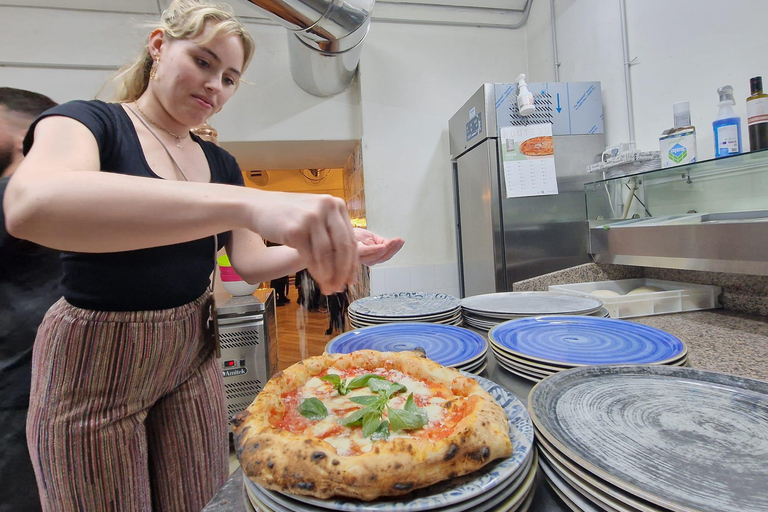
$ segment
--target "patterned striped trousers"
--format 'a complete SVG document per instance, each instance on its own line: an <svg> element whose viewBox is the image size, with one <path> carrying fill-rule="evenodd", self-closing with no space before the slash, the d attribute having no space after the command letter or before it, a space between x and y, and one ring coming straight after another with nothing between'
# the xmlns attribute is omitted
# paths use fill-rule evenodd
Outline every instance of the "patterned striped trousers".
<svg viewBox="0 0 768 512"><path fill-rule="evenodd" d="M106 312L78 309L62 299L50 308L38 332L34 348L31 397L27 426L27 439L44 511L56 512L81 511L134 511L193 512L201 510L228 477L228 443L222 373L213 354L213 347L206 344L202 333L204 296L189 304L169 310L132 312Z"/></svg>

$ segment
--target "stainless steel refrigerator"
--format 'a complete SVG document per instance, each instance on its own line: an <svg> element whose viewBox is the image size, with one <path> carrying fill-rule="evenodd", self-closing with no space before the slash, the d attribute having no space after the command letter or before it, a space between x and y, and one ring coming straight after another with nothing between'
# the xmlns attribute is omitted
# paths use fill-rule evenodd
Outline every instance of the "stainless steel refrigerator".
<svg viewBox="0 0 768 512"><path fill-rule="evenodd" d="M587 229L584 183L595 180L587 174L586 166L598 160L605 147L600 82L552 82L527 84L533 94L536 111L532 116L522 117L517 110L517 83L485 83L449 121L450 150L453 168L460 285L461 297L511 290L514 282L587 262ZM524 197L508 197L500 135L502 128L531 123L551 123L558 194Z"/></svg>

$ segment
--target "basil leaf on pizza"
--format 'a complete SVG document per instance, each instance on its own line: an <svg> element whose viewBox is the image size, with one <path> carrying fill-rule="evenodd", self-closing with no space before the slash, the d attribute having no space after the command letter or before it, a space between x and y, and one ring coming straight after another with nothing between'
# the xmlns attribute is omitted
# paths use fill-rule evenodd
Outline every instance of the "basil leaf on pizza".
<svg viewBox="0 0 768 512"><path fill-rule="evenodd" d="M381 414L374 411L369 411L364 414L362 422L362 433L364 437L369 437L375 432L379 429L382 423L381 418Z"/></svg>
<svg viewBox="0 0 768 512"><path fill-rule="evenodd" d="M428 416L426 410L417 407L413 399L413 394L411 393L406 400L404 408L399 410L388 406L387 408L390 425L392 431L409 430L415 430L424 427L428 422Z"/></svg>
<svg viewBox="0 0 768 512"><path fill-rule="evenodd" d="M366 396L362 396L350 397L350 400L355 403L366 407L368 406L372 406L376 403L382 401L380 397L376 395L370 395Z"/></svg>
<svg viewBox="0 0 768 512"><path fill-rule="evenodd" d="M348 416L344 418L339 420L338 423L343 426L348 426L350 427L355 426L362 426L363 417L366 413L370 412L370 408L363 408L355 411Z"/></svg>
<svg viewBox="0 0 768 512"><path fill-rule="evenodd" d="M326 381L331 383L336 391L341 395L345 395L350 391L346 383L346 380L342 381L338 375L333 374L329 374L324 376L320 380Z"/></svg>
<svg viewBox="0 0 768 512"><path fill-rule="evenodd" d="M375 393L384 394L388 398L397 393L408 390L405 386L401 384L382 379L377 379L368 381L368 387Z"/></svg>
<svg viewBox="0 0 768 512"><path fill-rule="evenodd" d="M369 386L369 381L372 379L379 379L384 380L384 377L374 374L366 374L352 379L348 385L348 389L355 389L367 386Z"/></svg>
<svg viewBox="0 0 768 512"><path fill-rule="evenodd" d="M322 420L328 416L328 411L324 404L319 399L312 397L304 400L299 404L298 409L299 414L311 420Z"/></svg>
<svg viewBox="0 0 768 512"><path fill-rule="evenodd" d="M371 440L374 441L381 440L385 440L389 438L390 434L390 429L389 422L385 420L380 423L378 427L370 436Z"/></svg>
<svg viewBox="0 0 768 512"><path fill-rule="evenodd" d="M300 494L326 499L336 496L367 500L399 495L478 470L491 461L512 454L509 427L505 412L476 381L451 368L446 368L414 352L382 352L363 350L348 354L323 355L306 359L273 376L248 408L236 416L233 429L238 456L244 475L265 488L290 494Z"/></svg>

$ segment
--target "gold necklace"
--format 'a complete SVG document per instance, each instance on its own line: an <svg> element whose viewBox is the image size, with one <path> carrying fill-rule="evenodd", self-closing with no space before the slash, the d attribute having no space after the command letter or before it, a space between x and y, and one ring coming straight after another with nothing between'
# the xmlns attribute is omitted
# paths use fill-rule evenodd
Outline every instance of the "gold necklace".
<svg viewBox="0 0 768 512"><path fill-rule="evenodd" d="M146 114L143 111L135 100L134 104L141 115L151 124L155 127L161 130L170 135L176 139L176 147L182 148L181 141L189 137L189 133L183 136L180 136L166 129L154 121Z"/></svg>

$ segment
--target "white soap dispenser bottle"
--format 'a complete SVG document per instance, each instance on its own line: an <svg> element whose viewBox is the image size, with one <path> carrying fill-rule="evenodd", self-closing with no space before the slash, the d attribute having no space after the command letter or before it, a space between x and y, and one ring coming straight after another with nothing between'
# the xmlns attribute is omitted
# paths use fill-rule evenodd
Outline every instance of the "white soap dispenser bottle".
<svg viewBox="0 0 768 512"><path fill-rule="evenodd" d="M518 86L517 102L519 114L522 116L529 116L534 113L535 109L533 94L528 89L525 81L526 75L521 73L517 78Z"/></svg>

